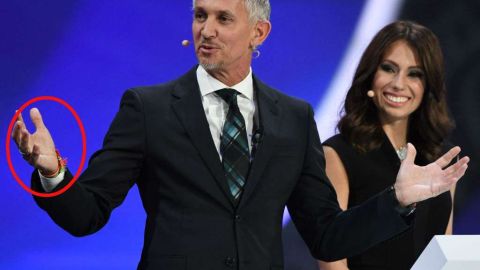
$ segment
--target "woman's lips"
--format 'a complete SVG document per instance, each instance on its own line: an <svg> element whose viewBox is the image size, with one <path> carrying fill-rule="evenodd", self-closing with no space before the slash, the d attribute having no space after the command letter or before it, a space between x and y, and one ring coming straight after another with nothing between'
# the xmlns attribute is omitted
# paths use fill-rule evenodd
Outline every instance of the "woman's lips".
<svg viewBox="0 0 480 270"><path fill-rule="evenodd" d="M393 106L398 107L402 106L408 102L411 98L410 97L394 95L389 93L383 93L384 98L387 103Z"/></svg>

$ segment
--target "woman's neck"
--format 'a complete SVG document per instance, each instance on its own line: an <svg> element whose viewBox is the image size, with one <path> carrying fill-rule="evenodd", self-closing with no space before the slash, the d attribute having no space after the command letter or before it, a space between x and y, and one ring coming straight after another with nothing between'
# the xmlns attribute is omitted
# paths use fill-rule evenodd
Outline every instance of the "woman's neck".
<svg viewBox="0 0 480 270"><path fill-rule="evenodd" d="M406 146L407 142L408 124L408 119L404 120L400 120L382 124L382 127L389 140L395 149L397 150L405 146Z"/></svg>

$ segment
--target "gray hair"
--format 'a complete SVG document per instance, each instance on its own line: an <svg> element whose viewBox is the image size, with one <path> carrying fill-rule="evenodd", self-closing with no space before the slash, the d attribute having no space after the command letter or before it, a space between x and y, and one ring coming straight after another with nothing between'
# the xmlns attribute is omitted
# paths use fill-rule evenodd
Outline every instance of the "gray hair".
<svg viewBox="0 0 480 270"><path fill-rule="evenodd" d="M265 21L269 21L270 19L271 8L269 0L243 0L247 11L249 15L249 18L250 22ZM193 8L195 5L195 1L197 0L193 0Z"/></svg>

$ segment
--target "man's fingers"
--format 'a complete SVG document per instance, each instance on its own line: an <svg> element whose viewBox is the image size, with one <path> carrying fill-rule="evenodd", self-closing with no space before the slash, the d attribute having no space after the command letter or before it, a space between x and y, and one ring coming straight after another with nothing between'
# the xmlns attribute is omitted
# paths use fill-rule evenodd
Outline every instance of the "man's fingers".
<svg viewBox="0 0 480 270"><path fill-rule="evenodd" d="M467 163L462 165L462 166L452 174L445 177L445 181L436 185L436 190L433 191L435 197L436 196L451 189L453 185L457 183L465 173L468 167Z"/></svg>
<svg viewBox="0 0 480 270"><path fill-rule="evenodd" d="M23 124L24 122L23 117L21 113L19 113L17 120L18 121L22 122Z"/></svg>
<svg viewBox="0 0 480 270"><path fill-rule="evenodd" d="M456 173L456 175L454 179L457 181L462 177L463 177L463 176L468 168L468 164L464 164Z"/></svg>
<svg viewBox="0 0 480 270"><path fill-rule="evenodd" d="M12 139L13 137L17 145L21 144L20 143L20 138L19 138L21 134L24 129L26 130L26 126L23 120L23 119L21 112L18 116L17 120L15 123L14 128L12 132Z"/></svg>
<svg viewBox="0 0 480 270"><path fill-rule="evenodd" d="M42 117L38 109L36 108L32 108L30 111L30 116L37 130L40 128L45 128Z"/></svg>
<svg viewBox="0 0 480 270"><path fill-rule="evenodd" d="M21 121L20 118L21 117L21 113L19 113L18 117L17 115L17 120L16 120L14 125L13 128L11 137L15 140L15 138L16 138L18 134L18 130L19 122ZM19 111L17 110L14 112L16 113Z"/></svg>
<svg viewBox="0 0 480 270"><path fill-rule="evenodd" d="M451 161L460 153L461 149L461 148L457 146L452 148L449 151L435 161L435 162L439 167L444 168L449 165Z"/></svg>
<svg viewBox="0 0 480 270"><path fill-rule="evenodd" d="M20 121L16 121L13 128L12 134L11 136L14 141L17 145L18 147L19 143L19 138L18 140L20 133L20 125L21 125Z"/></svg>
<svg viewBox="0 0 480 270"><path fill-rule="evenodd" d="M31 149L29 149L29 143L30 135L26 129L22 129L21 131L20 142L19 146L20 150L24 153L31 153Z"/></svg>
<svg viewBox="0 0 480 270"><path fill-rule="evenodd" d="M21 148L21 143L23 135L20 124L19 124L16 131L15 137L14 139L16 144L20 151L22 151Z"/></svg>
<svg viewBox="0 0 480 270"><path fill-rule="evenodd" d="M469 160L470 160L468 156L464 157L445 169L444 168L444 172L447 176L448 175L455 173L458 170L465 164L468 164Z"/></svg>
<svg viewBox="0 0 480 270"><path fill-rule="evenodd" d="M416 155L417 153L415 148L412 143L408 143L407 146L407 154L405 158L404 162L411 163L413 164L415 160Z"/></svg>
<svg viewBox="0 0 480 270"><path fill-rule="evenodd" d="M29 163L34 166L38 161L40 155L40 151L38 146L33 144L32 153L29 159Z"/></svg>
<svg viewBox="0 0 480 270"><path fill-rule="evenodd" d="M452 165L445 169L442 173L442 177L437 180L433 181L431 185L431 196L435 197L436 196L451 189L453 185L457 183L460 178L464 175L468 167L469 157L464 157Z"/></svg>
<svg viewBox="0 0 480 270"><path fill-rule="evenodd" d="M445 168L444 174L445 172L446 177L451 178L461 178L464 174L466 170L467 166L468 168L469 157L464 157L458 161L453 165L452 165L446 169Z"/></svg>

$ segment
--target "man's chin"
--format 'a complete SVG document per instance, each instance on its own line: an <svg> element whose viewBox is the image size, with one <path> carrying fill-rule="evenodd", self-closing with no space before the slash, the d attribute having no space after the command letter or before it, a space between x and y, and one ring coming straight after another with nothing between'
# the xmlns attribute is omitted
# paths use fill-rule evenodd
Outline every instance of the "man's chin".
<svg viewBox="0 0 480 270"><path fill-rule="evenodd" d="M208 71L212 71L220 69L222 66L222 64L220 63L203 62L200 62L200 64L204 69Z"/></svg>

